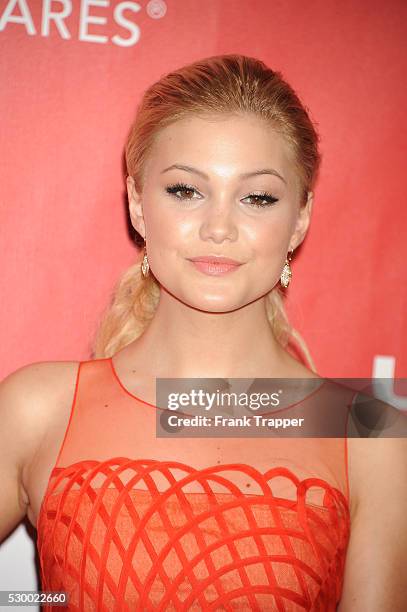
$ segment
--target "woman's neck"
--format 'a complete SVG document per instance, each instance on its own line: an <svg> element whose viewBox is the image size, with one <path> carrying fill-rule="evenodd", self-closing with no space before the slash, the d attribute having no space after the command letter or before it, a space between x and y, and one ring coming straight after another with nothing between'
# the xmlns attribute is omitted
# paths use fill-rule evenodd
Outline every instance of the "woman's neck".
<svg viewBox="0 0 407 612"><path fill-rule="evenodd" d="M264 298L231 312L223 313L208 313L188 306L162 292L161 299L153 319L141 336L125 348L126 362L144 370L155 377L178 377L182 378L207 377L240 378L265 377L285 377L290 370L294 376L298 367L298 376L304 367L286 352L275 338L267 318Z"/></svg>

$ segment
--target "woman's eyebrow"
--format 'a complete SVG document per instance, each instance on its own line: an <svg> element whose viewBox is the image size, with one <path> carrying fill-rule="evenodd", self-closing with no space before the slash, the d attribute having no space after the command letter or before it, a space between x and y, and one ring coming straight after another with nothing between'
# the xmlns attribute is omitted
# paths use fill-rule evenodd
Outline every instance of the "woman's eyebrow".
<svg viewBox="0 0 407 612"><path fill-rule="evenodd" d="M209 176L205 173L193 167L181 164L174 164L164 169L161 173L162 174L172 169L178 169L197 174L206 180L209 180ZM275 175L279 178L287 185L286 181L275 169L268 168L245 173L239 175L238 178L243 179L258 175L267 174Z"/></svg>

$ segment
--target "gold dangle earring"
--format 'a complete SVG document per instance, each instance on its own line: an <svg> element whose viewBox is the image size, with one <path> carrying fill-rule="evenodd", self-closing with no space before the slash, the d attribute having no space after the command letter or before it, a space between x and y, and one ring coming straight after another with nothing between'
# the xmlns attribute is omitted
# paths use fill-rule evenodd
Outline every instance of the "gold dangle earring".
<svg viewBox="0 0 407 612"><path fill-rule="evenodd" d="M285 288L287 288L289 284L292 277L292 271L289 263L292 259L293 248L292 250L291 248L291 254L287 255L284 267L280 277L280 281L281 285Z"/></svg>
<svg viewBox="0 0 407 612"><path fill-rule="evenodd" d="M141 266L141 271L143 275L144 279L145 278L149 275L149 264L147 256L146 245L145 243L144 246L144 255L143 260Z"/></svg>

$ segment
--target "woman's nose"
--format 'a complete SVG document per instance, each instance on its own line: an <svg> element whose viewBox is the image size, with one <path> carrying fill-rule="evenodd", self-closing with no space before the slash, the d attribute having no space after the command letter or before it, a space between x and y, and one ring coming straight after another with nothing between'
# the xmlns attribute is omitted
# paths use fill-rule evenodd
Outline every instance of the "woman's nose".
<svg viewBox="0 0 407 612"><path fill-rule="evenodd" d="M237 239L238 233L238 229L236 221L236 211L234 210L233 203L224 199L213 200L204 210L200 230L200 237L204 240L212 239L216 242L221 242L226 239L233 241Z"/></svg>

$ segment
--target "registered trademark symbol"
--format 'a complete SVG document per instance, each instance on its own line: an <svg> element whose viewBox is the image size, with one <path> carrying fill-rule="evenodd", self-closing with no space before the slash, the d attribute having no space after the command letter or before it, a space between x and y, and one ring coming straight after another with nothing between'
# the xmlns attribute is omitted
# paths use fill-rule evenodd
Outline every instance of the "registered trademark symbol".
<svg viewBox="0 0 407 612"><path fill-rule="evenodd" d="M147 13L150 17L154 19L158 19L163 18L167 11L166 3L162 0L150 0L146 6Z"/></svg>

